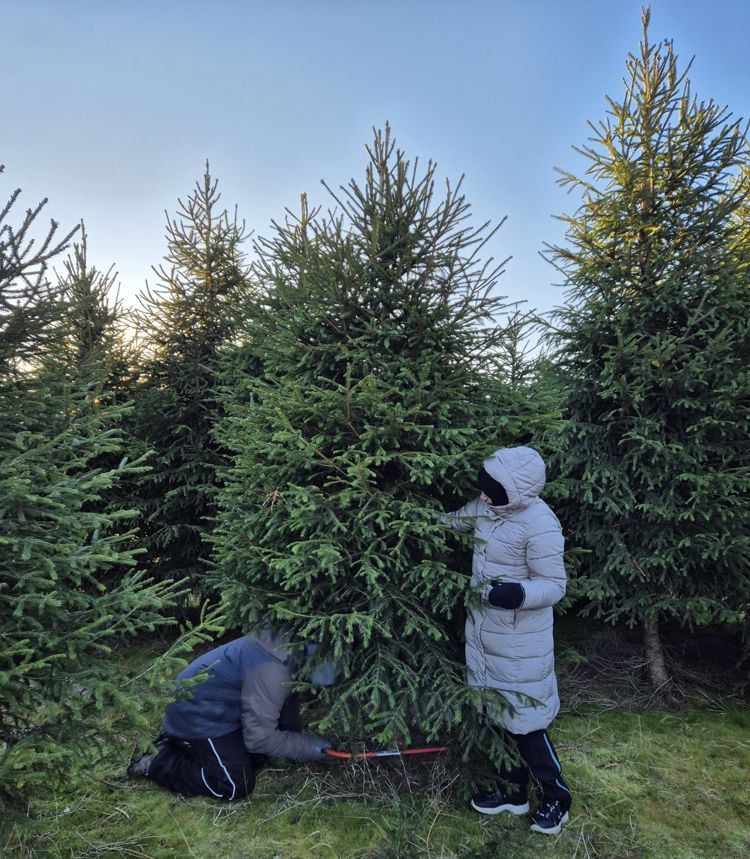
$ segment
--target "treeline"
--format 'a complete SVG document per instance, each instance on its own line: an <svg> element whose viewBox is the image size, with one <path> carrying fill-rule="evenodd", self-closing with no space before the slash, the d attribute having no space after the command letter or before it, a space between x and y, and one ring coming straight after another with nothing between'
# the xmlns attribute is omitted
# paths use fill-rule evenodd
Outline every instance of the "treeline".
<svg viewBox="0 0 750 859"><path fill-rule="evenodd" d="M503 266L486 257L486 244L499 226L475 224L460 184L437 183L435 164L407 160L385 127L369 144L364 177L328 191L329 207L311 208L306 198L251 246L242 220L224 210L209 170L167 224L167 254L138 310L127 312L113 294L115 275L90 266L84 231L39 230L44 203L21 216L15 191L0 215L0 793L10 798L21 787L82 766L92 739L143 724L144 686L130 687L109 655L113 647L195 616L207 600L221 601L223 622L234 629L273 619L341 661L341 681L323 695L321 731L390 740L452 735L467 750L490 741L482 729L483 693L463 683L461 636L470 546L437 523L436 511L455 508L474 493L477 465L495 447L532 443L548 461L549 493L567 534L575 610L642 628L652 683L665 688L670 679L659 637L660 622L674 620L686 630L717 623L738 634L746 629L750 584L750 214L747 130L722 107L695 97L669 43L649 44L646 12L641 50L627 59L625 89L580 151L588 163L584 176L561 176L579 198L563 246L547 248L548 259L565 276L566 304L548 320L520 310L497 292ZM174 667L163 663L142 681L155 683Z"/></svg>

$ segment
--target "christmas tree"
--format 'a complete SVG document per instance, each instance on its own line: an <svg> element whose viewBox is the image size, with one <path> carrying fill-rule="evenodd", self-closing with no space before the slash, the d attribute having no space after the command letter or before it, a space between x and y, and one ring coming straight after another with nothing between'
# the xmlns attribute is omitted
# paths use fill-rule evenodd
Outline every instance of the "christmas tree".
<svg viewBox="0 0 750 859"><path fill-rule="evenodd" d="M365 736L385 743L455 733L457 748L467 754L475 747L489 691L467 689L464 676L462 634L470 564L462 538L438 523L438 510L456 508L477 492L474 482L482 457L498 446L527 438L544 420L522 386L503 381L510 372L502 357L504 299L496 293L502 266L480 256L497 228L470 224L470 209L457 184L437 192L434 164L412 163L397 149L387 126L369 147L365 180L331 192L334 210L310 209L304 195L299 217L291 214L258 244L257 278L260 288L243 330L247 342L239 357L219 438L234 454L220 498L219 525L215 534L219 579L229 605L230 621L248 630L265 619L288 627L299 640L316 642L341 664L340 681L332 691L322 693L320 732L342 736Z"/></svg>
<svg viewBox="0 0 750 859"><path fill-rule="evenodd" d="M132 397L134 385L134 367L136 355L130 328L130 318L119 297L116 273L113 266L103 272L88 262L88 239L82 222L79 241L74 244L72 252L65 261L63 271L58 277L58 286L65 312L60 322L61 349L47 358L50 377L66 379L80 388L89 387L92 409L104 408L111 404L123 404Z"/></svg>
<svg viewBox="0 0 750 859"><path fill-rule="evenodd" d="M592 142L580 150L588 164L584 178L565 172L561 182L582 195L580 209L566 218L568 244L552 249L551 259L566 275L569 302L559 317L558 357L570 390L565 409L569 422L560 443L560 470L567 475L572 508L560 511L575 542L589 551L586 573L580 584L598 616L642 626L652 680L659 687L669 682L658 631L660 622L669 618L687 626L738 621L750 590L750 464L747 440L750 415L750 383L747 321L750 314L746 242L738 213L747 197L747 185L734 180L749 151L742 124L712 100L700 101L692 93L686 69L680 71L671 41L653 46L648 39L649 12L644 11L641 51L628 57L623 99L609 101L608 117L592 127Z"/></svg>
<svg viewBox="0 0 750 859"><path fill-rule="evenodd" d="M48 279L49 262L65 250L74 233L60 236L54 220L45 234L35 235L45 201L13 224L17 190L0 213L0 630L0 800L17 800L26 785L53 785L55 777L69 777L89 761L108 730L130 730L142 723L143 698L128 692L120 672L109 657L117 643L164 624L162 615L174 601L174 588L164 583L155 585L132 571L135 562L131 532L133 511L106 509L101 500L129 469L118 431L118 410L92 408L89 382L50 375L50 368L65 346L66 321L70 316L66 293ZM103 582L109 570L131 570L109 588ZM115 467L101 468L96 461L117 455Z"/></svg>
<svg viewBox="0 0 750 859"><path fill-rule="evenodd" d="M206 164L206 172L186 202L179 201L177 218L167 218L167 254L163 264L155 270L160 283L144 295L137 322L147 352L141 366L141 380L135 391L135 410L131 425L133 433L153 452L148 461L152 469L137 482L135 502L141 510L147 569L158 577L188 577L196 594L207 594L205 575L211 548L204 539L215 511L214 496L218 481L217 470L225 461L224 454L211 433L221 408L217 393L222 380L219 360L232 341L248 281L241 245L246 237L243 225L219 208L220 194Z"/></svg>

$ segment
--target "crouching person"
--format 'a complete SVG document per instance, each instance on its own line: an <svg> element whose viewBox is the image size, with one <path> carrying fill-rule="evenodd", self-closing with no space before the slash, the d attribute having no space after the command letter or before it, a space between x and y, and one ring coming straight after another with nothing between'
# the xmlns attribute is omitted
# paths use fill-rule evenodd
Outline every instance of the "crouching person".
<svg viewBox="0 0 750 859"><path fill-rule="evenodd" d="M229 801L244 799L254 790L256 772L267 754L302 762L326 759L324 749L332 744L325 738L300 732L295 705L297 696L290 694L294 675L305 655L301 648L290 648L287 637L265 629L257 635L241 637L200 656L177 677L177 685L205 670L207 678L196 683L185 698L167 704L162 724L162 732L154 742L157 752L135 756L127 770L130 777L147 777L160 785L184 796L203 795ZM312 672L307 679L321 685L329 685L335 681L335 668L329 662Z"/></svg>

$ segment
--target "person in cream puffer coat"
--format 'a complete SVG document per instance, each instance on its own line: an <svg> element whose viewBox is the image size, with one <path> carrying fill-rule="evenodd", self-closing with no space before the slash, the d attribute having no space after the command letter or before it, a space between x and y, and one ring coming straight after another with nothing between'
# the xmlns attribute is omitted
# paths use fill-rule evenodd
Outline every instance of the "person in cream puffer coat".
<svg viewBox="0 0 750 859"><path fill-rule="evenodd" d="M525 796L529 773L543 796L532 830L547 832L545 814L554 802L552 829L558 832L570 805L570 796L546 730L558 712L560 704L554 667L553 607L566 593L566 576L563 559L564 541L559 520L540 496L546 482L546 468L541 456L531 447L500 448L485 460L477 478L481 494L454 513L444 514L443 521L462 531L474 531L474 545L471 586L479 595L478 603L469 609L465 627L467 675L469 685L498 690L510 706L494 708L488 713L490 721L515 740L525 765L500 773L500 782L515 786L509 793L503 789L474 797L472 804L476 810L492 814L507 810L521 815L529 809Z"/></svg>

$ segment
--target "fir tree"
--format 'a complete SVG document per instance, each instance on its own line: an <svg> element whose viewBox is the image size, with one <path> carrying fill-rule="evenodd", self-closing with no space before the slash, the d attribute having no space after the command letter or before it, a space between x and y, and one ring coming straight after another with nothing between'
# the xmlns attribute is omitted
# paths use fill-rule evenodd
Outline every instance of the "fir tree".
<svg viewBox="0 0 750 859"><path fill-rule="evenodd" d="M693 96L686 70L680 72L671 41L655 46L648 41L649 12L644 11L641 51L628 57L624 96L610 101L607 119L593 126L591 143L579 150L588 162L585 178L563 173L562 183L583 194L580 209L566 218L568 244L551 249L551 259L566 275L569 302L559 317L559 359L570 389L565 408L569 423L560 444L572 507L562 512L574 541L590 552L585 576L580 583L598 616L642 626L652 681L662 687L669 679L658 632L661 620L672 619L687 627L736 620L747 603L750 584L749 455L750 387L748 341L750 310L746 257L742 261L739 211L748 190L734 179L748 152L744 128L723 108Z"/></svg>
<svg viewBox="0 0 750 859"><path fill-rule="evenodd" d="M246 237L244 225L219 207L220 194L206 164L205 174L185 203L179 201L178 217L167 220L168 251L163 264L154 270L160 281L153 291L148 289L137 317L146 348L141 384L137 385L133 431L153 452L149 462L152 470L140 480L136 491L148 555L145 563L156 576L188 576L197 593L206 594L204 578L211 547L204 541L215 511L214 496L217 484L217 469L225 462L224 453L211 435L220 407L217 396L221 380L220 357L232 343L242 301L248 285L242 245Z"/></svg>
<svg viewBox="0 0 750 859"><path fill-rule="evenodd" d="M65 261L63 273L58 276L58 285L66 311L61 323L61 348L52 358L54 365L50 367L50 374L56 377L63 376L76 385L90 389L92 407L99 408L112 404L122 404L132 397L135 379L134 372L136 353L129 329L130 319L120 300L117 287L117 276L113 266L104 272L89 264L87 236L82 222L79 242L75 243L72 252Z"/></svg>
<svg viewBox="0 0 750 859"><path fill-rule="evenodd" d="M738 238L736 246L736 251L739 262L740 277L750 289L750 160L746 160L741 171L738 181L738 186L743 197L743 201L733 216L733 220L738 229ZM744 644L742 662L746 670L750 671L750 584L746 580L744 592L741 596L741 604L744 609L741 619L743 640ZM750 337L745 341L745 356L743 360L745 366L750 365Z"/></svg>
<svg viewBox="0 0 750 859"><path fill-rule="evenodd" d="M68 413L87 412L102 424L116 431L120 442L116 449L99 455L90 461L89 466L107 471L116 469L121 462L129 461L129 468L124 469L112 489L102 492L95 508L90 503L85 509L108 510L116 515L132 505L132 486L148 469L147 465L133 465L143 460L147 450L144 444L126 431L137 380L136 364L138 352L131 335L130 318L119 298L113 265L105 272L89 264L87 235L81 222L80 240L74 243L72 251L64 261L63 272L58 274L57 287L61 302L61 313L58 322L58 342L53 354L44 356L40 363L40 376L48 379L53 386L64 383L68 394ZM106 570L106 582L116 582L126 570L113 565ZM135 549L142 536L133 528L131 540Z"/></svg>
<svg viewBox="0 0 750 859"><path fill-rule="evenodd" d="M122 454L121 443L110 415L91 409L88 387L66 378L55 379L46 371L62 348L67 300L47 276L49 261L65 249L74 231L60 238L55 221L40 241L34 235L45 200L14 226L11 220L18 190L0 214L0 637L0 800L13 799L26 784L50 784L55 775L69 776L90 759L92 747L104 736L103 722L128 730L141 718L142 698L128 696L118 669L108 657L117 642L163 624L161 612L173 602L172 588L165 584L154 585L132 573L109 589L100 580L108 568L134 565L128 511L112 513L100 510L99 498L119 480L127 465L105 470L91 465L101 455Z"/></svg>
<svg viewBox="0 0 750 859"><path fill-rule="evenodd" d="M502 382L500 317L507 308L495 289L503 267L479 257L494 230L469 224L470 208L458 187L447 184L441 197L435 189L435 165L410 164L385 129L370 148L365 180L331 193L337 208L327 214L309 208L304 195L300 215L275 226L273 236L258 243L257 279L262 288L243 331L249 343L240 366L262 366L263 372L235 384L229 418L221 424L221 439L235 454L220 500L217 563L232 622L248 630L265 619L287 625L298 639L318 642L342 664L341 681L331 693L323 692L321 732L365 736L387 743L456 732L458 749L471 752L488 693L465 687L461 637L470 563L454 532L437 524L436 509L454 509L471 496L480 459L496 446L526 438L541 419L523 392Z"/></svg>

